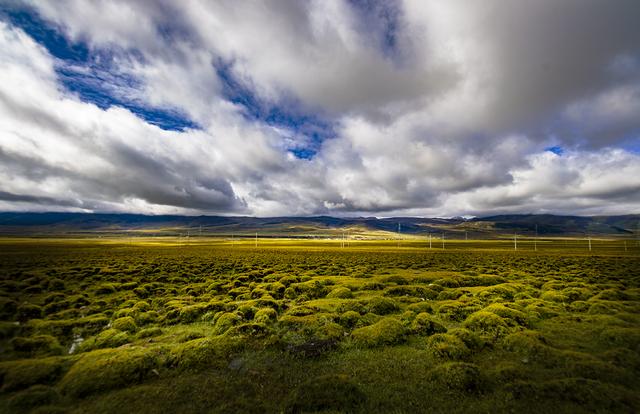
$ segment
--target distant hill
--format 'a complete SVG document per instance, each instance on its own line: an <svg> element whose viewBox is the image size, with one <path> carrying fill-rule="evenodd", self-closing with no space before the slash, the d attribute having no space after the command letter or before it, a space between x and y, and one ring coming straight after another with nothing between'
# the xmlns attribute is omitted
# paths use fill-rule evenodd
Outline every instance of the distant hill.
<svg viewBox="0 0 640 414"><path fill-rule="evenodd" d="M384 237L400 233L404 235L423 235L446 232L448 238L487 238L516 233L523 235L533 235L537 232L540 236L585 235L633 236L640 232L640 214L619 216L594 216L590 217L546 215L500 215L470 219L458 218L430 218L402 217L394 218L317 216L313 217L277 217L267 218L245 217L158 215L120 214L58 213L28 213L6 212L0 214L0 235L64 235L119 234L126 233L164 235L188 234L195 235L226 235L249 236L258 232L263 236L319 237L339 235L345 233Z"/></svg>

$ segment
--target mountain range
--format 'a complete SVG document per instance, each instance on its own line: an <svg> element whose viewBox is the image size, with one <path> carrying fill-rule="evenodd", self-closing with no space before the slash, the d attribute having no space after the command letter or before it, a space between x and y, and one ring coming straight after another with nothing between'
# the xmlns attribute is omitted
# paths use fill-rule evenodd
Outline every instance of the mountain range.
<svg viewBox="0 0 640 414"><path fill-rule="evenodd" d="M489 238L509 234L552 236L601 235L631 237L640 233L640 214L613 216L570 216L543 214L504 215L470 218L438 218L404 217L379 218L373 217L335 217L325 216L303 217L275 217L265 218L234 216L191 216L48 212L44 213L22 212L0 212L0 235L11 236L59 236L136 234L141 235L175 235L230 236L247 237L258 233L264 237L286 236L291 237L334 237L345 232L356 235L387 237L391 235L423 235L446 232L448 238Z"/></svg>

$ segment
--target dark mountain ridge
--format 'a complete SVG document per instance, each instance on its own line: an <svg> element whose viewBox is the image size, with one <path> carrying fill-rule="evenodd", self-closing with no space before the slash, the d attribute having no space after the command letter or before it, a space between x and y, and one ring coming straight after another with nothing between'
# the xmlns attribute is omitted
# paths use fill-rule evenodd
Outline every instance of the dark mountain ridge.
<svg viewBox="0 0 640 414"><path fill-rule="evenodd" d="M276 235L309 235L334 234L344 231L356 233L373 232L388 232L417 235L446 231L452 237L474 237L517 233L525 235L597 235L632 236L640 233L640 214L615 216L570 216L543 214L498 215L469 219L449 218L395 217L390 218L313 216L309 217L282 217L200 216L47 212L43 213L21 212L0 212L0 235L66 235L90 233L153 232L164 234L174 234L182 232L196 232L203 235L248 234L258 232Z"/></svg>

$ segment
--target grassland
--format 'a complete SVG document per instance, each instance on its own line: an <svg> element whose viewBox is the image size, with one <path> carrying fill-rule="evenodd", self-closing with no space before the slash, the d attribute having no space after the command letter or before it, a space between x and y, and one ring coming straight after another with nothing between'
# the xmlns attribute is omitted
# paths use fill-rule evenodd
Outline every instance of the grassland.
<svg viewBox="0 0 640 414"><path fill-rule="evenodd" d="M633 241L593 240L590 252L585 240L537 240L521 240L515 252L512 240L445 242L445 249L435 239L431 250L425 240L350 241L344 249L341 241L299 240L255 240L146 238L124 239L0 239L0 412L64 413L163 412L251 413L348 412L366 413L465 412L640 412L640 249Z"/></svg>

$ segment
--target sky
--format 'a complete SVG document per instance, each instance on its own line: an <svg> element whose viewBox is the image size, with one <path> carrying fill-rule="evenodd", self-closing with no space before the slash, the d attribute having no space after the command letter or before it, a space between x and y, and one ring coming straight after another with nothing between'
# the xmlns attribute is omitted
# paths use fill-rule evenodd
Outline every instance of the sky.
<svg viewBox="0 0 640 414"><path fill-rule="evenodd" d="M598 215L640 213L640 1L634 0L489 0L477 1L273 0L269 1L147 0L0 0L0 211L54 211L275 216L476 216L511 213Z"/></svg>

